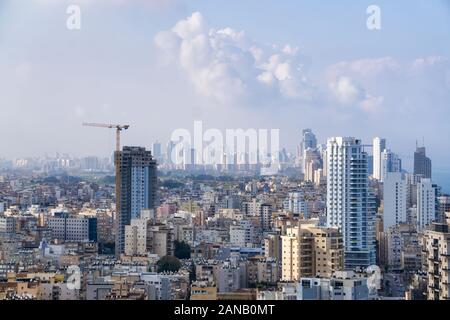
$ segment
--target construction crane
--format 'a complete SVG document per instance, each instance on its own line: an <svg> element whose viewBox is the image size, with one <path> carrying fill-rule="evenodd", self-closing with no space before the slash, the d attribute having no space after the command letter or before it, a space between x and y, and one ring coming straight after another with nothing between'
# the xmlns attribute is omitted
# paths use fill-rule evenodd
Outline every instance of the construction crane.
<svg viewBox="0 0 450 320"><path fill-rule="evenodd" d="M129 129L130 126L128 125L108 124L90 123L83 123L83 126L96 127L107 128L112 129L116 129L116 151L120 151L120 139L121 131Z"/></svg>
<svg viewBox="0 0 450 320"><path fill-rule="evenodd" d="M120 153L120 146L121 148L120 139L121 131L129 129L129 125L108 124L90 123L83 123L82 126L96 127L112 129L116 129L116 146L117 156L115 156L115 179L116 201L116 211L114 215L114 221L118 220L118 215L121 211L121 183L120 160L120 156L117 155Z"/></svg>

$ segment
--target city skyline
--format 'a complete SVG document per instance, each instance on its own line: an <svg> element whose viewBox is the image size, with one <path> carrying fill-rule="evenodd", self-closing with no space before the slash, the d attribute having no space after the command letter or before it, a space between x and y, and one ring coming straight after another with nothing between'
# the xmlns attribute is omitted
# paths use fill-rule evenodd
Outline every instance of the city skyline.
<svg viewBox="0 0 450 320"><path fill-rule="evenodd" d="M99 154L80 155L69 153L59 152L42 154L37 156L29 156L13 158L4 158L0 157L0 160L15 161L21 161L27 159L38 159L47 157L50 158L65 157L67 156L74 159L87 159L93 157L98 158L98 160L107 160L112 163L112 159L114 155L113 149L111 149L111 155L97 155ZM391 149L390 139L383 138L383 147L378 149L381 156L387 152L387 155L393 154L400 163L399 171L414 173L414 155L417 150L411 149L410 155L397 155L396 150L392 150L396 153L391 153ZM432 180L442 188L444 192L450 192L450 172L438 167L436 169L433 161L433 173ZM167 144L158 140L146 144L145 147L152 151L155 143L160 145L161 149L158 151L163 153L155 155L157 158L164 156L164 163L167 156ZM373 146L376 145L375 140L380 138L376 137L368 141L362 141L363 145L370 156L374 157L374 150ZM296 157L296 150L286 150L291 156L292 162ZM113 147L115 140L114 136L110 134L109 136L111 148ZM319 145L326 146L327 140L323 141L317 139L316 143ZM372 174L374 178L380 179L381 177L376 176L376 172L375 165L373 165ZM416 148L421 149L424 148L416 140ZM296 147L297 151L301 146L301 139L299 139L299 143ZM284 152L284 148L282 144L280 147L280 152ZM391 171L384 168L383 172L385 173ZM316 140L316 132L314 131L313 135ZM167 143L168 143L172 140L169 139ZM160 160L157 164L161 164ZM304 168L302 170L304 173Z"/></svg>
<svg viewBox="0 0 450 320"><path fill-rule="evenodd" d="M342 0L338 1L284 0L209 1L203 0L0 0L0 199L0 300L142 301L171 317L273 316L303 307L302 300L336 301L450 300L450 125L450 0Z"/></svg>

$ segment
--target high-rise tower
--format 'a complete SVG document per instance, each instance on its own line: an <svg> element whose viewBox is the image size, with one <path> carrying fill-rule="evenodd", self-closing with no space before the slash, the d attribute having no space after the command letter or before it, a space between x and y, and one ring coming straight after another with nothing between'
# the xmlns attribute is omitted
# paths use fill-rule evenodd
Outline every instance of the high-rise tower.
<svg viewBox="0 0 450 320"><path fill-rule="evenodd" d="M426 156L426 148L424 147L417 147L415 152L414 155L414 174L417 175L422 175L422 177L431 179L432 175L432 166L431 159Z"/></svg>
<svg viewBox="0 0 450 320"><path fill-rule="evenodd" d="M307 150L314 151L316 150L317 146L317 139L315 135L312 131L311 129L304 129L302 132L301 152L302 162L302 167L303 173L306 173L307 160Z"/></svg>
<svg viewBox="0 0 450 320"><path fill-rule="evenodd" d="M363 151L362 141L351 137L335 137L328 139L327 148L328 176L327 174L327 226L332 227L338 227L343 234L345 255L345 266L351 268L359 266L366 267L375 263L375 236L374 227L375 207L373 199L368 188L368 172L367 153Z"/></svg>
<svg viewBox="0 0 450 320"><path fill-rule="evenodd" d="M378 137L377 137L373 139L373 177L376 179L381 180L382 178L382 154L383 152L386 148L386 140Z"/></svg>
<svg viewBox="0 0 450 320"><path fill-rule="evenodd" d="M116 171L120 182L116 189L116 256L120 256L124 252L125 238L125 226L130 225L131 219L140 218L141 211L144 209L155 209L156 202L157 182L157 177L156 173L157 169L156 161L154 160L150 151L146 151L145 148L137 147L124 147L123 150L115 153L116 160L115 162L118 167Z"/></svg>

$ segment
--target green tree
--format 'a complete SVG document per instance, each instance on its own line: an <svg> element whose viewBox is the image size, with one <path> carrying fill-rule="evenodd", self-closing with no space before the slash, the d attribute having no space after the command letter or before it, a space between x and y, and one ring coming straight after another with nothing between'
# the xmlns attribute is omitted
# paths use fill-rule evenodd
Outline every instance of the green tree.
<svg viewBox="0 0 450 320"><path fill-rule="evenodd" d="M181 267L181 263L179 259L173 256L164 256L157 262L158 272L177 272Z"/></svg>
<svg viewBox="0 0 450 320"><path fill-rule="evenodd" d="M183 241L184 242L175 241L174 243L175 247L174 254L178 259L189 259L191 256L191 249L189 245Z"/></svg>

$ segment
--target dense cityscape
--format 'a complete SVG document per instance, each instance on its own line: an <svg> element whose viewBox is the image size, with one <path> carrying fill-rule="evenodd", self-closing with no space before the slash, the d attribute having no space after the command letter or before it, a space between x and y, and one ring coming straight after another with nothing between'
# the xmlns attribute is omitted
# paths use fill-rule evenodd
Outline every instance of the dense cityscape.
<svg viewBox="0 0 450 320"><path fill-rule="evenodd" d="M9 300L450 300L450 198L432 179L432 160L427 157L425 146L415 145L413 171L403 169L400 157L389 148L389 140L377 137L370 142L351 137L332 137L321 143L310 128L298 132L298 148L292 152L282 149L279 153L275 172L264 171L261 165L245 162L207 165L196 163L195 149L182 149L181 159L174 160L173 141L165 145L155 141L150 148L121 146L111 158L86 157L80 158L62 154L51 156L0 161L0 299ZM234 154L234 158L248 159L248 155Z"/></svg>
<svg viewBox="0 0 450 320"><path fill-rule="evenodd" d="M6 319L10 314L37 317L95 316L102 319L150 317L158 320L247 318L251 319L330 318L381 318L398 313L401 318L449 312L450 288L450 104L450 0L342 0L336 1L274 0L0 0L0 237L0 315Z"/></svg>

